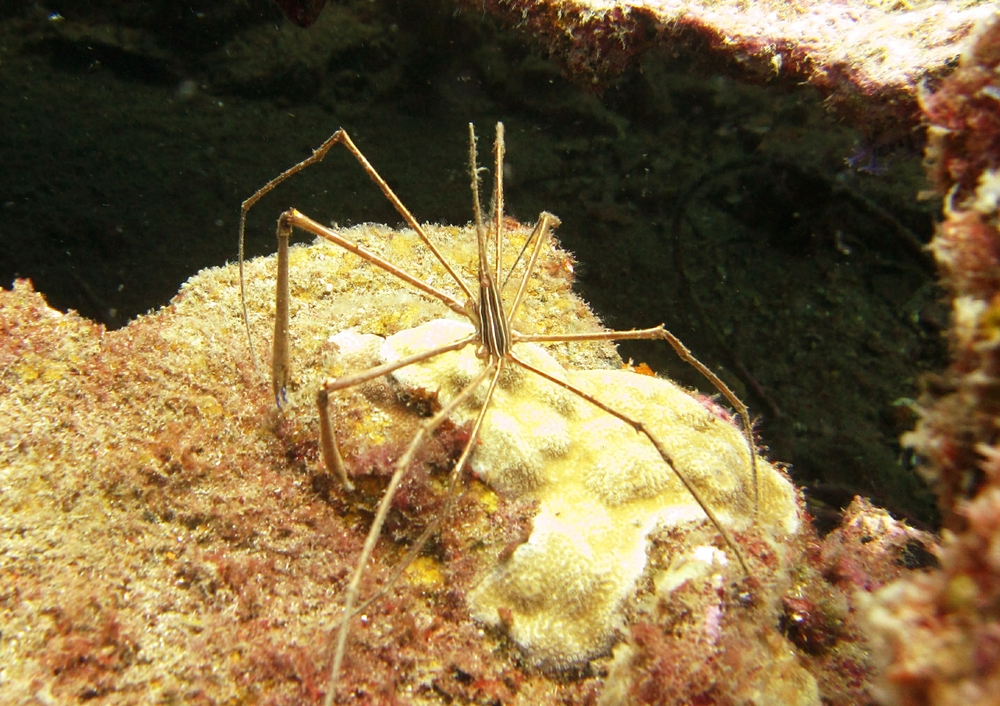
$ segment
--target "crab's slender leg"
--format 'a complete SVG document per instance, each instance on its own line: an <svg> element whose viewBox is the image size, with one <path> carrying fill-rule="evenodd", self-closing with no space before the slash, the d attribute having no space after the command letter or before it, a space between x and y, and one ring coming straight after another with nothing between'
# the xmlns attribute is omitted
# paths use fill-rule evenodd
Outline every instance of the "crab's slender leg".
<svg viewBox="0 0 1000 706"><path fill-rule="evenodd" d="M750 466L754 496L755 515L759 510L759 488L755 445L752 424L747 407L725 382L706 366L698 360L684 344L662 325L647 329L624 331L611 331L588 333L548 334L525 334L513 333L514 342L557 342L611 340L665 340L672 346L679 357L693 367L715 387L727 400L740 416L743 422L743 430L750 457Z"/></svg>
<svg viewBox="0 0 1000 706"><path fill-rule="evenodd" d="M246 217L250 209L262 198L283 182L309 166L322 161L333 146L343 144L375 183L408 225L413 229L460 288L467 298L472 298L472 290L429 238L423 228L353 142L345 130L339 129L308 157L275 177L242 203L241 207L239 233L239 273L241 298L244 322L255 370L259 367L250 331L249 316L245 293L245 281L244 266Z"/></svg>
<svg viewBox="0 0 1000 706"><path fill-rule="evenodd" d="M320 446L324 465L328 472L335 472L348 492L353 492L354 486L348 476L346 467L339 449L330 415L329 402L329 393L325 388L321 388L317 395L317 403L320 427Z"/></svg>
<svg viewBox="0 0 1000 706"><path fill-rule="evenodd" d="M509 316L512 322L522 302L530 275L534 270L545 236L549 234L550 230L559 226L561 222L559 218L549 212L542 212L539 216L534 229L527 242L536 237L531 255L521 278L519 286L510 308ZM518 340L516 332L513 332L514 340Z"/></svg>
<svg viewBox="0 0 1000 706"><path fill-rule="evenodd" d="M653 445L659 454L704 512L723 538L726 544L736 557L745 575L749 576L749 570L742 553L730 534L695 487L678 468L669 452L641 421L636 420L616 410L580 388L566 381L560 379L520 359L514 353L510 353L509 358L520 366L569 391L632 427L636 432L644 435Z"/></svg>
<svg viewBox="0 0 1000 706"><path fill-rule="evenodd" d="M471 335L455 342L424 351L352 375L326 379L317 395L317 405L319 414L322 458L327 470L336 473L348 491L353 491L353 485L350 481L337 442L329 410L329 393L336 390L345 389L391 373L400 368L429 359L446 352L460 350L476 340L476 336Z"/></svg>
<svg viewBox="0 0 1000 706"><path fill-rule="evenodd" d="M242 203L241 207L239 227L239 270L240 292L242 311L249 346L255 370L259 369L258 362L251 334L246 296L244 263L245 259L245 240L246 220L249 210L262 198L280 184L312 164L322 161L330 149L336 144L342 141L346 134L342 130L338 130L319 147L313 151L312 155L296 164L268 182Z"/></svg>
<svg viewBox="0 0 1000 706"><path fill-rule="evenodd" d="M331 242L388 272L419 290L441 301L452 310L464 316L466 312L465 306L448 293L434 287L412 274L295 210L290 209L279 216L277 231L278 245L276 313L272 365L272 384L275 398L280 406L283 401L290 374L289 321L289 241L294 228L299 228Z"/></svg>
<svg viewBox="0 0 1000 706"><path fill-rule="evenodd" d="M505 151L505 133L503 123L498 121L496 128L496 136L494 146L494 161L495 165L493 203L495 239L494 281L498 283L503 281L502 276L502 264L501 251L504 205L503 170Z"/></svg>
<svg viewBox="0 0 1000 706"><path fill-rule="evenodd" d="M474 333L453 342L419 352L406 357L352 374L336 378L327 378L323 384L323 389L330 391L342 390L392 373L399 369L434 357L443 353L460 350L478 339Z"/></svg>
<svg viewBox="0 0 1000 706"><path fill-rule="evenodd" d="M397 463L395 470L379 504L373 521L345 593L344 617L339 626L333 663L324 705L329 706L333 703L350 627L350 617L353 613L362 575L376 544L398 487L425 438L455 411L487 377L492 376L486 399L491 399L503 368L502 361L492 360L477 376L432 417L422 422L406 450ZM474 444L489 404L484 404L481 408L472 433L452 474L459 473Z"/></svg>
<svg viewBox="0 0 1000 706"><path fill-rule="evenodd" d="M478 439L478 433L487 408L485 404L481 409L473 430L458 461L450 473L447 493L444 506L427 525L386 579L381 587L354 608L351 617L363 611L387 592L421 552L429 539L436 533L443 520L449 517L458 493L460 473L474 446L474 441ZM349 616L343 616L341 620L346 620ZM338 622L334 627L340 627ZM491 390L488 396L492 396Z"/></svg>
<svg viewBox="0 0 1000 706"><path fill-rule="evenodd" d="M441 424L490 375L491 381L462 454L450 473L448 496L445 511L427 527L385 586L391 585L410 561L416 557L442 518L449 511L458 486L458 478L475 444L506 361L504 356L509 350L510 340L508 328L494 274L490 269L486 252L486 235L479 202L478 175L474 129L469 124L470 166L479 259L479 298L462 307L460 313L475 319L477 324L476 334L451 344L426 351L347 377L327 380L322 388L327 392L355 385L447 351L459 349L478 339L482 344L482 353L487 362L482 371L436 414L422 423L399 461L380 503L345 594L344 615L339 625L334 657L325 702L329 706L334 698L361 578L376 544L397 488L425 437ZM325 433L330 442L330 465L337 463L339 457L328 415ZM497 171L502 170L503 126L497 125ZM502 211L494 209L494 232L499 234ZM437 295L427 285L402 278L431 295ZM502 203L502 185L498 196L495 186L494 201ZM328 234L312 230L323 238ZM321 231L328 230L316 224Z"/></svg>
<svg viewBox="0 0 1000 706"><path fill-rule="evenodd" d="M292 228L283 215L278 220L277 233L278 243L275 304L275 325L273 339L271 374L272 389L278 408L284 403L287 385L290 377L290 341L289 337L290 317L289 246ZM252 339L248 338L252 352L253 348Z"/></svg>

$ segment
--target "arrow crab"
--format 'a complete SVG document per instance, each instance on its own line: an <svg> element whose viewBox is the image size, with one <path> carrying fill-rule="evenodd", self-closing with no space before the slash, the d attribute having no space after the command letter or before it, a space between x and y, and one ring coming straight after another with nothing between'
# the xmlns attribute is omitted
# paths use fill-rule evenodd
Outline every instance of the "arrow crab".
<svg viewBox="0 0 1000 706"><path fill-rule="evenodd" d="M621 497L596 481L588 486L606 494L600 507L615 508L648 502L670 482L714 528L726 551L745 575L750 574L747 559L690 463L676 460L684 450L663 440L657 426L602 389L629 388L632 383L617 380L606 387L578 380L549 363L539 344L645 339L664 340L715 387L743 419L742 432L726 423L730 437L742 438L743 448L733 451L745 472L739 491L751 498L751 523L760 505L761 484L748 410L735 394L663 326L640 330L578 333L528 333L517 325L543 249L549 245L560 219L543 211L515 257L504 253L505 237L511 229L504 217L503 165L505 145L503 124L496 124L493 189L489 218L483 216L474 129L469 125L469 158L476 262L475 281L471 282L445 257L429 235L343 130L338 130L309 157L276 177L242 204L240 232L240 279L244 319L253 352L243 273L243 242L247 211L276 186L324 157L338 143L349 151L411 229L450 284L437 287L433 274L418 275L292 208L281 214L277 225L278 253L271 383L278 407L284 406L291 379L290 312L291 303L289 242L294 229L302 230L355 255L450 310L452 319L432 329L418 326L417 333L396 341L377 363L366 369L323 379L316 393L322 462L348 495L354 490L334 420L334 394L388 377L398 382L414 371L432 370L437 361L462 361L444 384L440 374L418 372L411 387L428 398L429 410L395 464L343 596L343 616L336 630L326 703L333 704L353 617L389 588L444 522L461 487L463 469L471 467L499 492L534 493L551 481L540 474L522 476L491 472L486 450L487 437L499 437L503 456L519 445L516 429L505 437L494 430L519 413L506 413L502 401L517 394L546 396L568 422L554 417L553 432L539 431L538 438L562 435L570 448L593 431L566 432L574 423L599 417L616 425L616 434L625 434L640 446L645 460L635 465L640 476L655 465L656 488L651 491L647 480L631 481L639 490ZM378 592L361 602L361 580L381 535L394 498L423 447L448 424L461 424L468 432L460 453L449 470L445 508L427 525ZM480 598L478 613L491 613L499 623L510 623L511 611ZM630 525L642 525L639 548L644 552L645 538L659 515L646 520L629 519ZM496 579L480 595L501 595L510 579ZM618 447L608 447L603 453L617 463ZM591 654L594 646L586 641L579 654ZM572 529L558 540L573 543ZM620 591L606 600L620 604ZM550 448L539 456L556 456Z"/></svg>

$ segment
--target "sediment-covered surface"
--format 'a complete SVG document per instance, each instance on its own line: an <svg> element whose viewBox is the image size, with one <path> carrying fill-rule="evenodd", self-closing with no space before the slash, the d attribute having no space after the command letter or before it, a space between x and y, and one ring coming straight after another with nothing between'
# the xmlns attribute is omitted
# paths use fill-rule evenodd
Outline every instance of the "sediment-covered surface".
<svg viewBox="0 0 1000 706"><path fill-rule="evenodd" d="M325 693L329 631L339 618L343 589L392 463L419 418L383 383L347 392L337 403L338 429L358 492L349 495L318 467L314 382L344 361L329 336L342 328L382 336L442 315L441 308L395 287L390 279L324 246L292 250L294 385L284 412L276 411L265 374L254 370L242 330L235 266L207 271L190 281L166 308L113 333L72 313L56 313L24 282L0 297L3 435L0 467L2 686L14 701L316 703ZM471 618L465 596L486 571L526 540L536 506L470 480L452 518L389 594L356 618L340 693L387 703L582 703L599 697L606 703L645 703L675 686L679 704L697 698L728 704L749 692L770 694L786 703L849 703L866 693L868 669L863 644L853 625L850 597L865 557L855 558L850 582L829 571L810 534L770 540L752 529L735 532L755 577L741 577L712 526L697 521L686 530L653 532L646 571L614 637L617 648L568 673L531 669L502 626L488 629ZM443 501L442 480L464 437L459 425L437 435L404 485L363 586L365 595L376 589ZM544 332L554 311L581 330L598 326L583 304L567 293L571 272L567 255L551 250L538 271L522 326ZM270 334L272 260L248 263L250 323L259 350ZM351 233L417 265L431 267L409 236L363 226ZM620 365L606 346L553 350L563 365L594 368ZM435 227L434 236L457 244L452 253L468 249L468 231ZM704 549L677 563L692 540Z"/></svg>

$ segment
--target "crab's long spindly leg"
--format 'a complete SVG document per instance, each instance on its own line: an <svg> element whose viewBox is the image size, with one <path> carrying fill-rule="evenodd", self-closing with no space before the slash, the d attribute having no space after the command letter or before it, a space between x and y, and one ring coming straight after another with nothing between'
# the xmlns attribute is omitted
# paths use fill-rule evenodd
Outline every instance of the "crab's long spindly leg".
<svg viewBox="0 0 1000 706"><path fill-rule="evenodd" d="M463 292L467 299L472 297L472 290L469 286L428 237L423 228L363 154L355 145L347 133L341 129L337 132L342 134L341 141L361 165L370 178L375 182L386 197L408 225L417 234Z"/></svg>
<svg viewBox="0 0 1000 706"><path fill-rule="evenodd" d="M472 299L472 290L429 238L423 228L354 143L346 131L340 128L308 157L275 177L242 203L241 207L239 231L239 274L242 311L251 354L255 370L259 368L257 358L252 339L246 297L244 264L245 258L245 240L246 220L249 210L262 198L283 182L311 165L322 161L333 146L343 144L358 162L366 173L379 188L397 211L420 238L460 288L467 299Z"/></svg>
<svg viewBox="0 0 1000 706"><path fill-rule="evenodd" d="M495 246L493 279L497 283L502 282L502 259L501 255L503 231L504 198L503 179L503 170L505 151L505 132L503 122L498 122L496 126L496 133L494 147L494 162L495 166L494 173L493 208L494 238Z"/></svg>
<svg viewBox="0 0 1000 706"><path fill-rule="evenodd" d="M614 340L665 340L672 346L679 357L693 367L704 377L726 398L743 420L743 431L748 450L754 497L755 515L759 510L760 493L757 469L756 450L751 419L747 407L725 382L696 358L684 344L662 325L647 329L624 331L610 331L587 333L549 334L525 334L513 333L514 342L556 342Z"/></svg>
<svg viewBox="0 0 1000 706"><path fill-rule="evenodd" d="M274 395L279 405L284 401L285 391L290 378L289 313L290 294L289 287L289 243L293 229L298 228L327 240L377 266L417 289L439 300L455 312L466 316L465 306L449 294L428 284L421 279L370 251L293 209L289 209L279 217L277 229L278 244L277 263L277 284L275 326L272 365L272 383Z"/></svg>
<svg viewBox="0 0 1000 706"><path fill-rule="evenodd" d="M344 617L339 626L328 688L324 706L332 706L349 632L350 620L356 602L362 575L377 542L397 489L425 438L455 411L487 377L492 376L490 395L495 387L502 369L501 361L491 360L478 375L432 417L421 422L407 449L398 461L394 472L379 504L373 521L345 593ZM470 449L475 437L471 437L466 449ZM480 415L484 415L487 405L483 405Z"/></svg>
<svg viewBox="0 0 1000 706"><path fill-rule="evenodd" d="M750 576L747 564L741 551L732 536L718 518L701 494L678 468L669 452L641 421L632 418L616 410L580 388L568 382L555 377L544 371L522 360L511 351L509 358L520 366L569 391L632 427L636 432L645 436L653 445L661 457L695 501L706 514L738 561L744 574Z"/></svg>
<svg viewBox="0 0 1000 706"><path fill-rule="evenodd" d="M317 394L317 405L320 427L320 446L324 465L327 471L335 473L341 481L345 489L349 492L354 492L354 486L348 476L347 470L336 439L330 414L329 392L325 388L321 388Z"/></svg>
<svg viewBox="0 0 1000 706"><path fill-rule="evenodd" d="M393 587L398 579L419 555L428 541L437 531L443 521L449 517L459 493L461 473L475 446L491 399L501 374L504 361L501 361L492 379L486 395L486 403L480 408L468 439L459 458L449 474L448 489L444 507L432 519L404 555L377 591L353 608L350 616L345 614L333 629L339 629L343 622L363 611L370 605L381 598L385 593Z"/></svg>
<svg viewBox="0 0 1000 706"><path fill-rule="evenodd" d="M443 353L461 349L477 340L474 334L454 342L424 351L351 375L326 379L317 395L317 405L319 414L322 457L327 470L337 474L347 491L351 492L354 488L348 477L345 465L341 456L334 431L329 409L329 392L348 388L391 373L398 369L432 358Z"/></svg>
<svg viewBox="0 0 1000 706"><path fill-rule="evenodd" d="M550 232L561 224L560 218L548 212L541 212L534 228L527 241L535 239L530 258L526 265L518 289L509 309L509 319L513 321L523 300L527 287L528 280L533 272L543 243Z"/></svg>

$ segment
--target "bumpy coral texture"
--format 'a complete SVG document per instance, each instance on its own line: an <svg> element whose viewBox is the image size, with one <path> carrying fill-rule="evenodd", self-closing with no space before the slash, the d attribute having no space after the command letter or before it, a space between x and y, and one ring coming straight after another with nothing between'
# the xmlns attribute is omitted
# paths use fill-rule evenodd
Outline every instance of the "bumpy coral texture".
<svg viewBox="0 0 1000 706"><path fill-rule="evenodd" d="M928 157L937 186L946 196L945 218L932 245L954 299L951 337L953 361L947 372L927 393L922 421L908 439L926 460L922 470L938 491L947 527L940 552L941 571L892 584L877 593L867 613L871 631L884 663L882 689L887 704L995 705L1000 689L1000 456L1000 277L1000 178L1000 18L995 18L967 47L958 70L924 101L930 135Z"/></svg>
<svg viewBox="0 0 1000 706"><path fill-rule="evenodd" d="M115 332L48 307L26 282L0 294L0 643L0 699L18 703L320 703L326 686L330 629L340 619L343 592L388 475L436 393L407 391L402 379L375 381L335 394L332 412L356 492L348 493L319 467L315 395L320 379L377 363L385 338L447 315L441 306L399 286L398 280L330 246L292 248L293 383L284 409L276 409L264 367L254 370L243 329L236 266L205 271L186 284L168 307ZM567 458L584 422L597 438L621 435L581 401L554 389L533 388L538 423L526 426L518 400L536 377L510 376L475 467L504 491L500 493L469 477L449 519L394 588L355 619L341 686L360 703L647 704L831 703L837 706L867 702L866 644L850 627L850 593L827 581L806 523L793 536L781 503L761 506L761 521L749 524L744 442L708 399L650 382L649 401L627 402L630 392L606 389L622 364L607 344L546 346L558 364L532 358L552 371L600 370L581 383L639 417L654 399L687 398L682 416L719 450L722 460L700 468L697 454L676 453L702 483L729 483L715 502L754 574L743 578L717 533L683 495L670 511L659 506L676 491L676 481L646 451L604 453L567 487L547 475L551 460ZM553 587L544 571L537 584L562 597L614 595L603 574L579 575L603 549L584 528L580 539L559 535L547 489L561 487L607 519L619 513L659 524L647 535L634 534L612 561L645 566L606 634L603 626L580 644L612 646L573 670L549 674L523 658L522 607L487 604L497 630L473 619L474 594L521 557L535 529L565 548L561 575L580 579ZM405 551L443 505L444 481L469 433L458 418L431 439L403 483L361 587L366 597L383 585ZM600 324L570 289L570 256L556 248L546 248L516 326L525 332L596 330ZM360 225L345 235L439 283L444 277L412 232ZM274 324L274 259L247 262L249 323L260 354ZM474 278L475 246L470 228L428 227L431 236L469 279ZM519 445L516 464L481 464L496 441ZM552 601L521 574L501 587L524 587L522 600ZM845 534L837 556L856 558L866 538ZM509 268L529 230L510 223ZM846 576L871 574L862 561L838 561ZM774 480L775 497L787 500L788 484ZM706 476L735 463L733 473Z"/></svg>
<svg viewBox="0 0 1000 706"><path fill-rule="evenodd" d="M503 625L533 663L561 667L580 665L607 648L624 602L633 593L646 564L647 537L656 527L683 527L704 520L704 513L647 438L597 406L514 364L507 368L487 414L471 466L499 493L531 497L539 506L530 537L468 595L473 615L490 625ZM513 349L517 357L577 387L633 419L648 423L653 434L664 443L676 466L697 489L726 525L742 531L756 521L758 529L783 537L796 533L800 524L796 494L788 480L763 459L756 459L761 501L757 514L749 449L740 430L702 405L693 395L666 380L625 371L566 371L538 345L520 344ZM453 397L483 366L471 346L401 370L393 376L406 390L436 390L441 405ZM474 330L469 322L438 320L390 337L382 348L382 361L388 362L462 338ZM467 424L483 401L478 399L456 417Z"/></svg>

